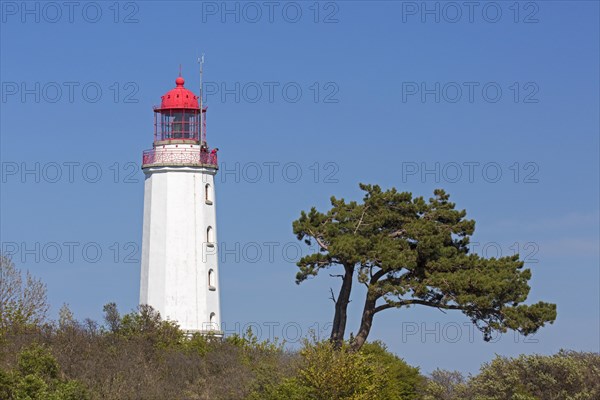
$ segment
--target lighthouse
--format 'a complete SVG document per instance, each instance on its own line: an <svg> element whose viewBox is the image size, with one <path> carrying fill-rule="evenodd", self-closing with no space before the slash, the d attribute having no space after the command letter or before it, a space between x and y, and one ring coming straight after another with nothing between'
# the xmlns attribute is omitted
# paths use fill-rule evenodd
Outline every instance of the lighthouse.
<svg viewBox="0 0 600 400"><path fill-rule="evenodd" d="M145 176L144 193L143 231L141 267L140 304L147 304L158 310L163 318L177 322L181 328L189 334L194 333L221 335L220 329L221 325L217 247L216 206L214 179L218 169L216 149L209 149L206 140L206 108L195 94L184 87L185 82L181 75L175 79L175 87L162 96L160 107L154 107L154 139L152 149L143 152L142 168Z"/></svg>

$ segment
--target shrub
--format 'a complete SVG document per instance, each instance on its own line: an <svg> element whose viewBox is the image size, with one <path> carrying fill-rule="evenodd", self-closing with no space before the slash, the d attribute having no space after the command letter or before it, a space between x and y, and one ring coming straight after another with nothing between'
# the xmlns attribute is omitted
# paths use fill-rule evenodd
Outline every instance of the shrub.
<svg viewBox="0 0 600 400"><path fill-rule="evenodd" d="M84 400L89 399L88 393L79 382L60 378L60 371L57 361L46 347L34 343L20 352L18 356L17 367L10 371L0 371L0 394L2 399L9 400Z"/></svg>
<svg viewBox="0 0 600 400"><path fill-rule="evenodd" d="M473 378L470 383L475 398L483 400L587 400L600 399L600 355L591 353L583 353L562 351L552 356L535 355L522 355L516 358L509 358L498 356L491 362L484 364L479 375Z"/></svg>
<svg viewBox="0 0 600 400"><path fill-rule="evenodd" d="M396 355L387 350L387 346L382 341L377 341L370 343L365 343L361 349L361 352L372 357L372 361L385 371L388 378L384 380L384 384L379 395L381 399L400 400L411 400L418 399L418 387L422 384L423 380L418 368L412 367Z"/></svg>
<svg viewBox="0 0 600 400"><path fill-rule="evenodd" d="M479 374L465 381L460 373L436 370L428 380L423 391L423 400L563 400L591 400L600 399L600 354L561 351L555 355L547 356L535 354L510 358L499 356L482 366Z"/></svg>
<svg viewBox="0 0 600 400"><path fill-rule="evenodd" d="M254 392L249 399L286 400L370 400L374 399L391 400L416 399L416 386L420 380L418 370L409 366L399 358L391 353L379 342L366 345L360 352L353 352L346 343L338 350L330 341L316 342L306 341L300 351L297 369L294 375L269 386L265 386L262 392Z"/></svg>
<svg viewBox="0 0 600 400"><path fill-rule="evenodd" d="M0 254L0 336L8 330L17 331L29 326L36 326L40 325L44 322L49 307L46 296L46 287L39 279L35 278L27 272L24 277L20 270L16 268L14 264L10 258Z"/></svg>

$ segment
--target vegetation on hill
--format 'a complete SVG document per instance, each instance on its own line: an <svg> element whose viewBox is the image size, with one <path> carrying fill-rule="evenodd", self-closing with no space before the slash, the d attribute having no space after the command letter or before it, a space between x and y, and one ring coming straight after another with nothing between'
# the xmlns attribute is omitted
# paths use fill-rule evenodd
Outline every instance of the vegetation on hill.
<svg viewBox="0 0 600 400"><path fill-rule="evenodd" d="M104 322L78 321L66 305L61 308L58 321L47 320L46 286L39 280L18 270L9 258L0 256L0 400L7 400L313 400L600 400L600 355L565 351L549 356L531 354L509 359L499 356L483 366L477 375L465 377L460 372L437 370L427 376L391 352L380 342L367 342L374 315L386 309L419 305L463 312L489 338L492 333L512 329L529 335L556 318L556 305L542 302L526 306L531 275L517 256L487 259L469 253L468 246L475 222L467 219L465 211L458 211L443 190L427 201L395 190L382 191L378 186L360 185L366 193L362 204L333 198L331 211L303 213L292 225L299 240L318 243L319 251L299 260L298 283L331 266L342 265L341 286L336 302L331 340L305 339L299 350L286 350L285 343L262 341L251 332L221 338L186 334L172 321L163 320L158 312L146 304L122 316L114 302L104 305ZM349 297L354 279L368 288L358 335L345 338Z"/></svg>

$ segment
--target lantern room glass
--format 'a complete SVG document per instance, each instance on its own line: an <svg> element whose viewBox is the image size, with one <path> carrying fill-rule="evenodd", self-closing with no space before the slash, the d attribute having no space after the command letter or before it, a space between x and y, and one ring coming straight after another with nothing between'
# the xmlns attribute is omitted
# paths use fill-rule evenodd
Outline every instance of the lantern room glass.
<svg viewBox="0 0 600 400"><path fill-rule="evenodd" d="M199 110L193 109L162 109L155 112L155 141L162 141L187 139L188 140L200 141L200 114Z"/></svg>

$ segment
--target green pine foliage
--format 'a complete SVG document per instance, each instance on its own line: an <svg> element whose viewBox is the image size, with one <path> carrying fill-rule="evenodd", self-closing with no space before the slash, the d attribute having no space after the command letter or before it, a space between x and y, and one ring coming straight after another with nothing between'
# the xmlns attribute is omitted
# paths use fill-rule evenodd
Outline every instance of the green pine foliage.
<svg viewBox="0 0 600 400"><path fill-rule="evenodd" d="M339 345L344 339L347 307L353 279L367 287L361 322L353 344L355 350L361 347L369 335L375 314L391 308L405 308L418 305L447 310L457 310L465 314L482 333L487 342L495 332L517 331L524 335L532 334L556 318L556 305L544 302L525 304L530 290L531 271L525 268L518 255L498 258L486 258L469 252L469 242L475 228L475 221L466 218L466 211L457 209L443 190L435 190L433 197L427 200L407 192L399 192L394 188L385 191L376 185L360 184L365 193L362 203L331 197L331 209L321 213L314 207L308 212L302 211L299 219L293 222L293 230L298 239L309 245L317 244L319 250L301 258L298 263L297 284L318 275L320 271L337 266L343 267L342 284L336 302L331 339Z"/></svg>

